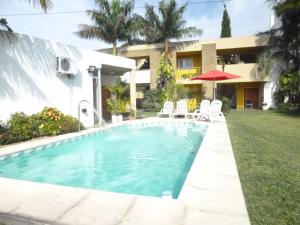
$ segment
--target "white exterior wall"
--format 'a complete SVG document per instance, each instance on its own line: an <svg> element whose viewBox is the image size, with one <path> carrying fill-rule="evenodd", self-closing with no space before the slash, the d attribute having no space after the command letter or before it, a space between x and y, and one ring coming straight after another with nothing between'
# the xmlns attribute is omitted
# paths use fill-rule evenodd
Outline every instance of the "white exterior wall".
<svg viewBox="0 0 300 225"><path fill-rule="evenodd" d="M45 106L56 107L64 113L71 115L77 118L77 111L78 103L83 99L87 100L92 104L83 103L82 106L88 109L88 114L81 113L81 121L88 127L93 126L94 122L93 103L93 88L92 77L88 74L87 69L90 65L96 66L100 68L102 64L135 69L135 64L134 60L114 56L89 50L78 48L24 35L17 35L19 39L11 44L6 40L0 40L0 120L5 121L10 117L11 113L24 111L27 115L41 111ZM57 76L56 69L56 57L58 56L70 58L76 72L72 80L66 76ZM105 83L111 83L109 76L105 76Z"/></svg>
<svg viewBox="0 0 300 225"><path fill-rule="evenodd" d="M270 108L276 108L274 96L275 91L278 89L279 82L279 78L282 71L281 71L280 67L284 67L284 62L281 62L277 61L277 65L274 65L271 70L269 75L269 79L268 82L265 83L264 88L264 100L263 100L266 105L262 107L265 111L266 110ZM275 11L274 14L271 18L271 29L275 29L280 27L282 25L281 20L280 18L276 16Z"/></svg>
<svg viewBox="0 0 300 225"><path fill-rule="evenodd" d="M278 61L276 66L275 64L271 69L268 82L265 83L264 88L264 103L268 104L262 108L266 110L268 109L271 108L276 108L274 96L275 91L277 91L279 84L279 78L282 71L280 67L284 67L283 62L279 63Z"/></svg>
<svg viewBox="0 0 300 225"><path fill-rule="evenodd" d="M136 84L148 84L146 83L150 84L150 70L137 70L135 71L136 77ZM130 83L131 79L130 81L130 72L125 73L121 78L124 81L128 83Z"/></svg>

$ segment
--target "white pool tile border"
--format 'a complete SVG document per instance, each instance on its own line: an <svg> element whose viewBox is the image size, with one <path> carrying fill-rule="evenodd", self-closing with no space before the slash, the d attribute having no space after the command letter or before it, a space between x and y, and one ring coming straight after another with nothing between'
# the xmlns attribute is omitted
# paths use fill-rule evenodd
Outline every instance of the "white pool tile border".
<svg viewBox="0 0 300 225"><path fill-rule="evenodd" d="M45 137L38 139L31 140L24 142L10 145L2 147L0 147L0 160L4 160L8 158L13 158L25 153L29 153L42 150L48 148L62 144L79 139L82 139L106 131L112 130L116 130L124 126L133 127L142 127L162 124L163 123L192 124L198 124L202 122L196 121L182 121L178 120L176 121L172 120L158 119L153 119L145 121L136 120L130 121L125 121L121 123L111 124L104 126L100 128L94 128L75 133L71 133L52 137Z"/></svg>
<svg viewBox="0 0 300 225"><path fill-rule="evenodd" d="M9 221L18 218L52 224L104 224L178 224L191 225L195 224L216 225L222 224L235 225L250 225L249 219L236 167L226 123L222 122L214 123L205 123L197 121L149 118L144 120L130 121L108 125L102 128L95 128L75 133L67 134L49 138L45 138L8 146L0 148L0 159L9 156L18 157L19 154L26 154L44 149L43 145L50 146L65 143L77 138L85 138L108 129L116 130L120 126L146 126L151 124L174 123L184 123L207 124L209 126L193 164L177 200L171 200L152 197L139 196L69 187L3 178L0 178L0 221ZM95 204L108 209L107 213L95 212ZM121 207L116 207L125 202L129 202ZM62 193L68 193L69 198L65 197ZM108 201L101 205L104 198ZM120 213L122 217L112 215ZM51 192L54 197L51 199ZM1 209L1 205L6 207ZM38 210L33 210L35 206Z"/></svg>

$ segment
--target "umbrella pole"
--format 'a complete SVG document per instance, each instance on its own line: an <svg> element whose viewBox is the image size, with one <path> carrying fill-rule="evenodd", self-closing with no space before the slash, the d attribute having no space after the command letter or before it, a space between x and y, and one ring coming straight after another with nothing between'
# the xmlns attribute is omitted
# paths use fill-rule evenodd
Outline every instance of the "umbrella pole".
<svg viewBox="0 0 300 225"><path fill-rule="evenodd" d="M217 99L216 98L216 83L214 80L213 89L213 100Z"/></svg>

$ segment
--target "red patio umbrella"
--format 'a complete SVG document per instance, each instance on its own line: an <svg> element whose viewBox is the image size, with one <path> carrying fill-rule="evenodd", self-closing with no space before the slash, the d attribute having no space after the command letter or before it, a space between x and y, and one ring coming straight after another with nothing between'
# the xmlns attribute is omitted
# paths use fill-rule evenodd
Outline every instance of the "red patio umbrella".
<svg viewBox="0 0 300 225"><path fill-rule="evenodd" d="M214 85L213 98L215 99L216 94L215 93L215 81L219 81L223 80L232 79L240 78L240 76L228 73L221 71L216 70L212 70L207 73L203 74L201 74L191 79L194 80L201 80L214 81Z"/></svg>

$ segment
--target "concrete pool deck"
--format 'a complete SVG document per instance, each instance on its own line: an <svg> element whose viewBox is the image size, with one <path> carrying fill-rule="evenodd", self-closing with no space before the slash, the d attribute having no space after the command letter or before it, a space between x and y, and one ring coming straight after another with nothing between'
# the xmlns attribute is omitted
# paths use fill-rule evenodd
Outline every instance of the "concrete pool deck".
<svg viewBox="0 0 300 225"><path fill-rule="evenodd" d="M240 183L226 123L222 122L210 123L202 143L181 191L178 199L172 199L141 196L70 187L4 178L0 178L0 221L6 225L35 224L98 225L108 225L112 224L129 225L159 224L164 225L172 224L185 225L250 225L249 219ZM23 149L31 148L39 145L96 131L96 128L78 133L31 141L0 148L0 156L17 152ZM146 119L142 121L151 122L152 119ZM158 119L166 122L170 119Z"/></svg>

